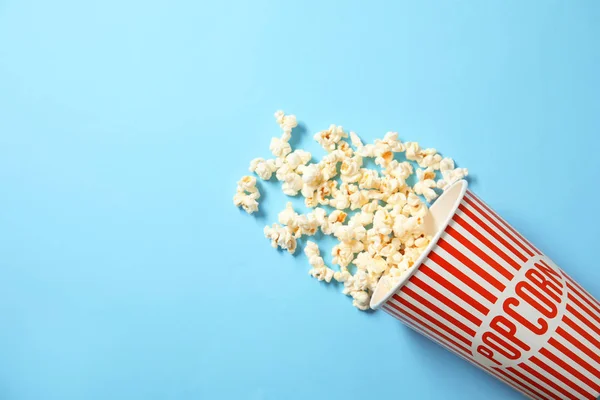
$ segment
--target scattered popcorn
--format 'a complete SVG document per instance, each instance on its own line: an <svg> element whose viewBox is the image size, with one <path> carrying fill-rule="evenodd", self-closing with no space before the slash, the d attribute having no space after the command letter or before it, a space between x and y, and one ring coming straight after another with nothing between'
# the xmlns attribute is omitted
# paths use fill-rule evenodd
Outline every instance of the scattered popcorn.
<svg viewBox="0 0 600 400"><path fill-rule="evenodd" d="M406 184L405 182L413 173L413 169L412 165L408 162L403 162L399 163L395 159L388 164L387 170L387 174L396 179L404 186Z"/></svg>
<svg viewBox="0 0 600 400"><path fill-rule="evenodd" d="M372 158L376 157L377 147L373 144L367 144L363 146L358 148L357 149L356 153L361 156L367 158Z"/></svg>
<svg viewBox="0 0 600 400"><path fill-rule="evenodd" d="M375 154L375 163L380 166L385 167L393 160L394 154L386 144L376 145Z"/></svg>
<svg viewBox="0 0 600 400"><path fill-rule="evenodd" d="M291 152L291 146L288 142L283 140L279 138L272 138L271 143L269 148L273 155L279 158L285 157L285 156Z"/></svg>
<svg viewBox="0 0 600 400"><path fill-rule="evenodd" d="M288 202L285 209L278 214L278 219L280 224L288 226L295 226L299 216L294 210L291 202Z"/></svg>
<svg viewBox="0 0 600 400"><path fill-rule="evenodd" d="M353 299L354 299L352 304L359 309L364 311L369 309L369 305L371 296L366 292L364 291L360 291L353 294Z"/></svg>
<svg viewBox="0 0 600 400"><path fill-rule="evenodd" d="M260 193L256 186L256 178L249 176L244 176L238 181L236 193L233 198L234 205L237 207L242 207L247 213L251 214L258 211L258 201L257 201L260 197Z"/></svg>
<svg viewBox="0 0 600 400"><path fill-rule="evenodd" d="M341 180L346 183L350 183L357 182L361 177L362 157L357 156L350 158L346 158L342 163L340 168Z"/></svg>
<svg viewBox="0 0 600 400"><path fill-rule="evenodd" d="M316 234L320 226L314 214L310 213L307 215L302 215L298 216L297 222L297 226L301 235L312 236Z"/></svg>
<svg viewBox="0 0 600 400"><path fill-rule="evenodd" d="M270 180L273 175L282 183L282 191L289 196L302 195L305 206L313 210L305 214L296 212L289 201L278 216L278 223L264 227L264 234L274 248L280 248L294 254L302 236L333 235L338 241L330 253L337 270L326 266L316 242L306 241L304 252L311 267L309 274L320 281L343 283L343 293L353 298L352 304L361 310L368 310L371 297L377 285L383 285L389 290L413 268L420 255L427 249L431 239L425 232L424 223L428 210L427 203L431 203L452 184L468 175L468 169L456 168L453 159L443 157L433 148L422 149L417 142L402 142L397 132L387 132L383 137L365 145L355 132L346 133L341 126L333 125L313 137L327 153L319 162L313 162L311 153L291 147L290 142L293 129L298 125L296 117L277 110L275 118L282 131L282 136L272 138L270 146L274 159L257 158L251 161L249 170L263 180ZM256 186L256 177L246 176L239 181L233 203L249 213L257 212L260 194ZM367 168L364 161L371 158L379 168ZM403 153L407 161L395 160L396 153ZM329 212L318 206L331 206L334 210ZM407 184L414 175L417 183Z"/></svg>
<svg viewBox="0 0 600 400"><path fill-rule="evenodd" d="M335 150L337 143L343 138L349 137L345 132L344 133L342 126L330 125L329 129L324 131L318 132L314 137L317 142L328 152Z"/></svg>
<svg viewBox="0 0 600 400"><path fill-rule="evenodd" d="M387 132L382 140L375 140L375 145L385 144L391 152L405 152L405 146L398 138L399 134L396 132Z"/></svg>
<svg viewBox="0 0 600 400"><path fill-rule="evenodd" d="M286 116L283 111L279 110L274 115L277 122L280 126L284 132L283 137L287 138L287 142L291 136L292 129L297 126L297 120L295 115L290 115Z"/></svg>
<svg viewBox="0 0 600 400"><path fill-rule="evenodd" d="M432 168L433 167L428 167L426 170L420 169L417 170L417 174L418 182L415 184L414 189L415 193L419 195L423 195L427 201L431 203L439 194L433 189L438 187L435 181L435 173Z"/></svg>
<svg viewBox="0 0 600 400"><path fill-rule="evenodd" d="M333 259L333 263L338 265L341 267L347 267L351 263L354 258L354 252L352 251L352 247L343 243L341 243L333 247L332 253Z"/></svg>
<svg viewBox="0 0 600 400"><path fill-rule="evenodd" d="M355 132L350 132L350 136L351 142L354 147L358 149L363 147L364 146L361 140Z"/></svg>
<svg viewBox="0 0 600 400"><path fill-rule="evenodd" d="M283 183L282 188L283 193L289 196L295 196L303 189L303 184L302 177L298 174L294 172L289 172L291 173L286 174L283 179Z"/></svg>
<svg viewBox="0 0 600 400"><path fill-rule="evenodd" d="M383 235L389 235L392 231L392 226L394 222L394 218L386 209L380 209L375 212L373 223L373 228L372 228L374 232Z"/></svg>
<svg viewBox="0 0 600 400"><path fill-rule="evenodd" d="M304 165L308 163L312 157L311 153L301 150L296 150L291 153L287 155L285 160L289 167L293 170L297 169L300 165Z"/></svg>
<svg viewBox="0 0 600 400"><path fill-rule="evenodd" d="M267 180L271 179L273 172L275 172L277 168L274 160L265 160L261 158L257 158L252 160L250 164L249 171L255 173L263 180Z"/></svg>
<svg viewBox="0 0 600 400"><path fill-rule="evenodd" d="M334 272L334 276L333 276L336 281L341 283L345 282L352 276L347 269L342 269L339 271Z"/></svg>
<svg viewBox="0 0 600 400"><path fill-rule="evenodd" d="M336 272L326 266L323 259L320 255L320 252L317 244L311 241L307 241L304 252L309 260L309 263L312 267L309 274L320 281L325 281L328 283L333 279Z"/></svg>
<svg viewBox="0 0 600 400"><path fill-rule="evenodd" d="M405 144L405 155L408 160L417 161L418 161L421 150L419 144L415 142L408 142L406 143Z"/></svg>
<svg viewBox="0 0 600 400"><path fill-rule="evenodd" d="M335 210L329 215L328 220L331 223L343 223L347 217L347 213L346 213L342 210Z"/></svg>
<svg viewBox="0 0 600 400"><path fill-rule="evenodd" d="M349 143L345 141L339 141L336 147L336 150L341 152L347 157L352 157L354 153L353 149L351 148Z"/></svg>
<svg viewBox="0 0 600 400"><path fill-rule="evenodd" d="M250 176L244 176L239 180L237 184L239 189L246 192L251 193L255 192L257 191L256 184L257 183L255 178Z"/></svg>
<svg viewBox="0 0 600 400"><path fill-rule="evenodd" d="M324 182L317 188L316 193L318 204L325 205L329 204L329 198L337 188L337 181L329 180Z"/></svg>
<svg viewBox="0 0 600 400"><path fill-rule="evenodd" d="M360 189L379 189L381 182L381 178L379 175L378 171L374 170L370 170L365 168L360 168L361 175L359 179L358 184Z"/></svg>
<svg viewBox="0 0 600 400"><path fill-rule="evenodd" d="M277 224L273 224L271 227L267 226L264 229L264 233L266 238L271 240L271 245L275 248L279 247L279 248L287 250L292 255L295 251L297 246L297 242L291 231L287 227L283 227Z"/></svg>
<svg viewBox="0 0 600 400"><path fill-rule="evenodd" d="M455 168L454 161L450 158L444 158L440 163L440 171L442 175L442 179L437 181L437 187L443 190L445 190L451 185L455 182L466 177L468 174L468 170L465 168Z"/></svg>
<svg viewBox="0 0 600 400"><path fill-rule="evenodd" d="M435 150L432 152L426 153L423 159L419 162L419 166L423 167L424 168L431 168L434 170L439 170L440 168L440 163L442 159L441 155L437 154ZM433 150L434 149L429 149L429 150Z"/></svg>
<svg viewBox="0 0 600 400"><path fill-rule="evenodd" d="M309 187L317 187L321 182L323 178L321 170L320 165L316 164L309 164L305 166L301 166L298 170L302 175L302 179L305 184Z"/></svg>

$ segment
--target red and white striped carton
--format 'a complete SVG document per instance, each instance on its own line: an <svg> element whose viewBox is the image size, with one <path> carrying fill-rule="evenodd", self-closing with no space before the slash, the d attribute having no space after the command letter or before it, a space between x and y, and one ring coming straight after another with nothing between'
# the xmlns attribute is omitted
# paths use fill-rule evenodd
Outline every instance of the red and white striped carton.
<svg viewBox="0 0 600 400"><path fill-rule="evenodd" d="M371 304L372 308L381 308L410 327L501 380L532 399L565 400L595 400L600 394L600 303L467 188L466 181L460 181L446 191L431 208L433 224L439 228L428 249L417 262L415 266L391 291L380 285L376 288Z"/></svg>

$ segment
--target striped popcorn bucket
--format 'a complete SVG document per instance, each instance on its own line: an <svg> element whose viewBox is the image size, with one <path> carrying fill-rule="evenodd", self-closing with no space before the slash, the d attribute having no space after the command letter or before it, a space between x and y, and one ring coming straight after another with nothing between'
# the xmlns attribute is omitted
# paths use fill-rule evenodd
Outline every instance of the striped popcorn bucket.
<svg viewBox="0 0 600 400"><path fill-rule="evenodd" d="M437 233L429 247L410 272L390 290L380 283L372 297L371 308L380 308L410 327L533 399L554 400L596 400L600 394L600 303L468 189L465 181L460 181L447 190L431 208L430 224Z"/></svg>

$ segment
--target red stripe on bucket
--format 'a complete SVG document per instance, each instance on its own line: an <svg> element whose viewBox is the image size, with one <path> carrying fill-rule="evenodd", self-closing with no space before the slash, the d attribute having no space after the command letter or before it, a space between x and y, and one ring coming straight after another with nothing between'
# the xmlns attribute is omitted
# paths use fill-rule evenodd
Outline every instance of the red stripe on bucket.
<svg viewBox="0 0 600 400"><path fill-rule="evenodd" d="M458 334L455 330L450 328L441 322L432 317L432 316L421 309L415 306L404 299L397 295L394 295L393 298L404 307L409 309L431 323L437 326L448 333L453 336L458 340L470 347L472 346L472 342L463 336ZM402 313L402 309L392 302L388 303Z"/></svg>
<svg viewBox="0 0 600 400"><path fill-rule="evenodd" d="M539 353L543 355L572 375L594 390L600 392L600 384L594 382L579 371L567 363L559 357L546 348L542 348Z"/></svg>
<svg viewBox="0 0 600 400"><path fill-rule="evenodd" d="M518 366L523 370L537 378L537 379L561 394L567 398L571 400L583 400L579 399L558 385L552 380L534 369L525 363L522 363Z"/></svg>
<svg viewBox="0 0 600 400"><path fill-rule="evenodd" d="M476 229L463 218L459 215L455 214L452 219L476 238L484 245L495 254L499 256L516 270L520 269L519 263L517 263L494 244L479 231ZM513 275L485 253L480 250L481 254L485 257L484 260L496 269L508 279L512 279Z"/></svg>
<svg viewBox="0 0 600 400"><path fill-rule="evenodd" d="M487 233L493 237L499 242L506 248L512 252L520 261L525 262L528 258L522 254L503 238L495 231L489 226L473 212L462 204L458 208L463 212L477 224L484 229ZM517 264L516 266L512 265L519 270L521 266ZM467 203L470 204L468 199L466 199Z"/></svg>
<svg viewBox="0 0 600 400"><path fill-rule="evenodd" d="M593 396L578 385L573 382L565 376L535 356L534 356L529 360L547 373L551 375L558 381L584 396L585 399L591 400L595 400L595 396ZM578 399L577 397L574 399Z"/></svg>
<svg viewBox="0 0 600 400"><path fill-rule="evenodd" d="M409 281L445 305L449 307L457 313L477 326L481 325L482 321L454 302L432 287L421 280L416 276L412 276Z"/></svg>
<svg viewBox="0 0 600 400"><path fill-rule="evenodd" d="M513 367L508 367L507 370L520 378L539 390L547 394L551 399L558 400L564 400L559 397L553 392L517 370ZM498 368L494 368L496 371L501 370Z"/></svg>
<svg viewBox="0 0 600 400"><path fill-rule="evenodd" d="M574 346L576 347L583 353L596 362L600 364L600 355L597 354L591 349L582 343L576 338L566 331L561 327L558 327L556 332Z"/></svg>
<svg viewBox="0 0 600 400"><path fill-rule="evenodd" d="M577 364L600 380L600 370L596 369L582 358L574 352L552 337L549 341L549 344L564 355L572 360Z"/></svg>
<svg viewBox="0 0 600 400"><path fill-rule="evenodd" d="M468 197L465 197L465 202L468 204L487 220L490 223L497 229L510 239L510 240L524 251L530 258L535 253L525 246L522 242L517 239L503 227L495 219L485 212L476 204L476 200L472 199ZM500 222L503 220L499 218Z"/></svg>
<svg viewBox="0 0 600 400"><path fill-rule="evenodd" d="M568 281L567 283L567 287L573 292L585 303L593 310L597 313L600 314L600 308L596 307L594 303L578 289L575 285L571 284L572 283ZM591 311L586 308L582 307L579 308L584 308L589 314L594 315ZM595 319L600 322L600 318Z"/></svg>
<svg viewBox="0 0 600 400"><path fill-rule="evenodd" d="M585 330L583 329L581 325L577 323L567 316L566 315L563 319L567 326L574 330L597 348L600 349L600 341L594 337ZM575 310L569 305L567 305L567 311L573 313L579 320L587 325L588 322Z"/></svg>
<svg viewBox="0 0 600 400"><path fill-rule="evenodd" d="M438 246L443 249L482 278L482 279L490 284L500 291L504 290L507 287L499 281L485 270L460 252L448 242L441 237L438 241ZM473 244L467 240L451 226L448 226L446 231L459 242L470 250L476 255L480 250L474 247ZM497 264L500 269L505 271L502 267ZM512 279L511 275L508 279ZM491 258L489 259L495 263ZM473 246L474 248L469 248Z"/></svg>
<svg viewBox="0 0 600 400"><path fill-rule="evenodd" d="M494 211L491 208L475 195L471 191L467 191L467 194L476 201L489 212L499 220L502 221L507 228L520 239L538 254L543 254L534 246L509 224Z"/></svg>
<svg viewBox="0 0 600 400"><path fill-rule="evenodd" d="M428 256L430 260L431 260L454 276L478 293L492 304L493 304L497 301L497 297L495 296L482 286L481 285L444 259L432 250Z"/></svg>
<svg viewBox="0 0 600 400"><path fill-rule="evenodd" d="M542 394L540 389L535 390L533 385L525 383L524 384L525 380L518 380L517 377L510 374L506 371L501 368L494 368L494 371L503 376L508 380L509 380L535 394L541 398L545 400L551 398L546 394Z"/></svg>
<svg viewBox="0 0 600 400"><path fill-rule="evenodd" d="M579 307L584 311L585 315L581 313L569 304L567 306L567 310L575 316L589 328L597 334L600 335L600 329L597 325L593 323L592 319L598 319L594 315L590 313L588 309L584 306L573 296L569 293L568 297L573 303Z"/></svg>
<svg viewBox="0 0 600 400"><path fill-rule="evenodd" d="M416 300L418 303L423 305L431 310L434 314L439 316L444 319L448 322L464 332L471 337L475 336L475 331L451 315L417 293L411 289L405 286L402 290L402 293Z"/></svg>
<svg viewBox="0 0 600 400"><path fill-rule="evenodd" d="M468 304L472 307L480 312L484 315L489 315L489 309L459 288L440 275L432 269L423 263L419 268L421 272L422 272L431 279L436 282Z"/></svg>
<svg viewBox="0 0 600 400"><path fill-rule="evenodd" d="M433 332L444 340L445 342L450 344L460 351L466 355L471 356L471 351L467 348L462 345L441 332L433 327L427 324L420 319L412 315L404 314L397 314L397 317L405 322L413 320L421 325L425 327L430 331Z"/></svg>

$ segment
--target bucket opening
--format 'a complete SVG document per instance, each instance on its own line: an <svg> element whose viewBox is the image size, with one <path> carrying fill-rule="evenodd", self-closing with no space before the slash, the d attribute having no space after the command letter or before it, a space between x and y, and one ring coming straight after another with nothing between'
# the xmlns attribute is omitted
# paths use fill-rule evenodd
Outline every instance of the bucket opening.
<svg viewBox="0 0 600 400"><path fill-rule="evenodd" d="M397 281L392 283L384 277L378 282L370 302L370 308L376 309L386 302L390 297L400 289L417 270L419 266L428 255L431 250L437 243L440 237L450 222L465 194L468 186L466 180L461 180L455 183L442 194L429 209L429 213L425 218L425 232L432 236L432 239L428 246L415 263L414 266L407 270L403 276Z"/></svg>

